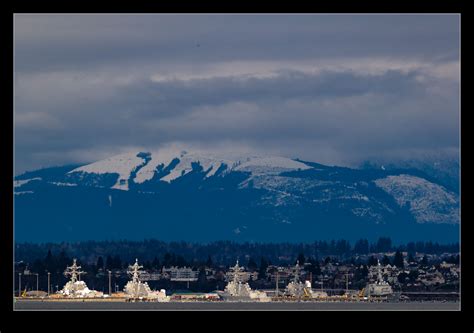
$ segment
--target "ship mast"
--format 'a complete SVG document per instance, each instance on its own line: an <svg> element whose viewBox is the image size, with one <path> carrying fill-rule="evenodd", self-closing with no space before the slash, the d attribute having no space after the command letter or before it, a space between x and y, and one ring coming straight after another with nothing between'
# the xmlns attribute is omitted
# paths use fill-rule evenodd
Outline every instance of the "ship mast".
<svg viewBox="0 0 474 333"><path fill-rule="evenodd" d="M85 274L85 272L81 271L80 270L81 266L78 266L76 262L76 260L74 257L73 261L73 265L71 266L67 266L65 272L64 270L64 274L66 277L70 275L71 277L70 281L73 283L75 283L80 277L81 274Z"/></svg>
<svg viewBox="0 0 474 333"><path fill-rule="evenodd" d="M230 267L231 274L233 275L233 282L236 283L236 284L241 282L240 276L239 276L241 271L243 271L243 267L241 267L239 266L239 262L237 259L236 264L236 265L232 267Z"/></svg>
<svg viewBox="0 0 474 333"><path fill-rule="evenodd" d="M140 266L138 263L138 259L136 258L134 265L129 265L127 273L131 275L132 275L133 292L132 292L134 297L138 297L139 295L139 287L141 283L139 278L140 270L144 266Z"/></svg>
<svg viewBox="0 0 474 333"><path fill-rule="evenodd" d="M140 280L139 279L140 269L144 267L138 264L138 259L136 259L136 261L134 265L129 265L129 270L126 272L131 275L132 275L132 279L133 283L137 284Z"/></svg>
<svg viewBox="0 0 474 333"><path fill-rule="evenodd" d="M295 271L294 282L295 284L299 282L299 277L300 271L299 260L297 260L295 267Z"/></svg>
<svg viewBox="0 0 474 333"><path fill-rule="evenodd" d="M378 284L382 284L384 281L382 276L381 267L380 261L378 259L377 272L377 282Z"/></svg>

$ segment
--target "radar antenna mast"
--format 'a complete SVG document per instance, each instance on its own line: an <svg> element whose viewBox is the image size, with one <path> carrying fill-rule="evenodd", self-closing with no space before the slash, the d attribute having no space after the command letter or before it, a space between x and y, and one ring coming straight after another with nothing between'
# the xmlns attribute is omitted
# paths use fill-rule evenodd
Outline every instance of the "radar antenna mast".
<svg viewBox="0 0 474 333"><path fill-rule="evenodd" d="M136 258L134 265L129 265L127 273L131 275L133 283L139 283L140 279L139 281L140 269L144 267L138 264L138 259Z"/></svg>
<svg viewBox="0 0 474 333"><path fill-rule="evenodd" d="M379 284L383 284L384 281L383 278L382 274L380 261L378 259L377 272L377 283Z"/></svg>
<svg viewBox="0 0 474 333"><path fill-rule="evenodd" d="M235 266L229 268L230 270L230 274L232 275L234 284L235 283L241 283L240 271L241 273L243 269L244 268L239 266L239 261L237 260Z"/></svg>
<svg viewBox="0 0 474 333"><path fill-rule="evenodd" d="M81 271L80 270L81 266L79 266L78 267L76 258L74 258L73 261L73 265L71 266L67 266L65 272L64 270L64 274L66 277L71 276L70 280L73 284L74 283L80 279L80 275L82 274L86 274L85 272Z"/></svg>
<svg viewBox="0 0 474 333"><path fill-rule="evenodd" d="M139 296L139 293L141 282L139 277L141 272L140 269L144 267L138 264L138 259L136 258L134 265L129 265L127 273L131 275L132 276L133 292L132 290L133 295L135 298Z"/></svg>
<svg viewBox="0 0 474 333"><path fill-rule="evenodd" d="M297 260L295 267L294 283L299 283L300 268L299 264L299 260Z"/></svg>

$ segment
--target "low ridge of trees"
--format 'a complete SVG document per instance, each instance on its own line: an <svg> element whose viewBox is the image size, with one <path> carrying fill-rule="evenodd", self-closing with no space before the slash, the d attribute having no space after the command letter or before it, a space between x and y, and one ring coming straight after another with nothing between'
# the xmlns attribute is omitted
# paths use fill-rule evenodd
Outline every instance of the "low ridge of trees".
<svg viewBox="0 0 474 333"><path fill-rule="evenodd" d="M359 239L352 246L348 240L317 241L310 243L260 243L220 241L203 244L184 242L164 242L156 240L134 241L90 241L74 243L47 243L43 244L25 243L17 243L15 250L15 261L26 261L40 267L35 268L52 271L56 266L62 269L71 262L72 258L77 258L88 264L109 270L123 268L134 262L136 258L149 269L165 266L202 266L225 265L234 264L237 258L247 258L240 263L254 267L258 262L259 258L263 258L276 264L289 264L298 259L302 265L309 258L334 258L345 259L373 253L395 253L395 261L390 263L398 266L402 264L402 259L400 255L405 251L408 255L408 261L411 261L416 253L432 254L453 253L459 252L459 243L443 244L429 242L410 242L406 244L394 245L391 239L387 237L380 237L377 241L371 243L366 239ZM451 261L456 262L460 260L454 256Z"/></svg>

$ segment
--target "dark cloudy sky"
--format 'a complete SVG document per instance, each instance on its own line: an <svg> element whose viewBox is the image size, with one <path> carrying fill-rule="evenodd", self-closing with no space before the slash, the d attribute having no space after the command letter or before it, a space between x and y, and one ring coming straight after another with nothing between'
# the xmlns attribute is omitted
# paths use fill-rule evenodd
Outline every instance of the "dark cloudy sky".
<svg viewBox="0 0 474 333"><path fill-rule="evenodd" d="M355 165L367 159L415 159L434 154L457 154L459 147L460 17L456 15L30 15L21 14L14 17L15 63L15 173L47 166L92 161L135 149L148 150L171 146L219 150L247 150L300 158L330 164Z"/></svg>

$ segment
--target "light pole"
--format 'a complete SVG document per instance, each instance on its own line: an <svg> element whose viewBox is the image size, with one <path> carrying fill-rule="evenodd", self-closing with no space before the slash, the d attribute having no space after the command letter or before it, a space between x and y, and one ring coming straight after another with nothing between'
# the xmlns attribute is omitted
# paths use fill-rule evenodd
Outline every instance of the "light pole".
<svg viewBox="0 0 474 333"><path fill-rule="evenodd" d="M278 298L279 294L279 273L277 269L276 276L276 295Z"/></svg>
<svg viewBox="0 0 474 333"><path fill-rule="evenodd" d="M36 286L37 286L36 290L36 294L38 297L39 285L39 273L34 274L36 275L36 283L37 281Z"/></svg>
<svg viewBox="0 0 474 333"><path fill-rule="evenodd" d="M108 273L109 279L109 295L110 297L112 293L111 290L111 272L109 269Z"/></svg>
<svg viewBox="0 0 474 333"><path fill-rule="evenodd" d="M21 297L21 277L22 273L19 273L19 288L18 297Z"/></svg>
<svg viewBox="0 0 474 333"><path fill-rule="evenodd" d="M48 276L48 297L50 294L50 272L47 272Z"/></svg>

